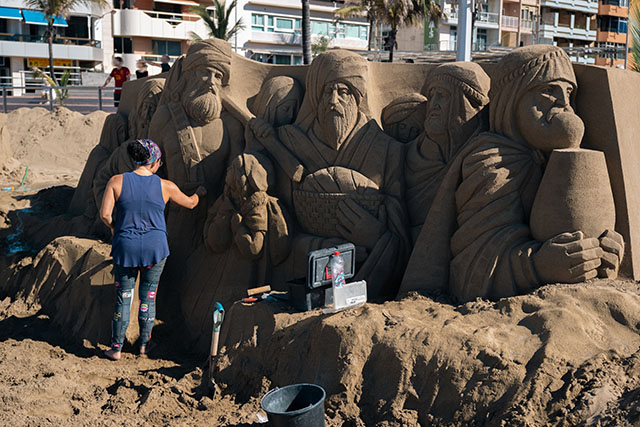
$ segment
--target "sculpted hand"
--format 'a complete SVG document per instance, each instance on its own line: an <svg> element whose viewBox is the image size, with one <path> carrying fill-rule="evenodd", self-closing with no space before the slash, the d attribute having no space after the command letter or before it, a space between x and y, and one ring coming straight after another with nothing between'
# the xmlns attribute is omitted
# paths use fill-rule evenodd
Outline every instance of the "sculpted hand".
<svg viewBox="0 0 640 427"><path fill-rule="evenodd" d="M600 242L595 238L585 239L581 230L573 233L564 233L547 240L533 256L533 265L542 284L559 283L576 283L595 278L598 274L597 269L601 264L601 258L604 252L600 247Z"/></svg>
<svg viewBox="0 0 640 427"><path fill-rule="evenodd" d="M620 263L624 255L624 239L620 234L612 230L607 230L599 237L600 247L603 250L602 263L598 271L598 277L605 278L614 279L617 277Z"/></svg>
<svg viewBox="0 0 640 427"><path fill-rule="evenodd" d="M248 127L253 133L257 138L262 139L270 137L274 135L274 129L272 125L267 121L261 118L252 118L248 123Z"/></svg>
<svg viewBox="0 0 640 427"><path fill-rule="evenodd" d="M387 218L385 206L380 206L378 218L374 216L352 199L347 199L339 202L338 207L339 219L340 223L337 227L338 232L348 241L371 250L375 245L379 239L387 229Z"/></svg>
<svg viewBox="0 0 640 427"><path fill-rule="evenodd" d="M197 194L199 198L205 197L207 195L207 191L205 187L201 185L196 189L196 194Z"/></svg>
<svg viewBox="0 0 640 427"><path fill-rule="evenodd" d="M242 221L242 217L240 214L236 213L237 214L232 215L231 220L231 228L234 234L235 234Z"/></svg>

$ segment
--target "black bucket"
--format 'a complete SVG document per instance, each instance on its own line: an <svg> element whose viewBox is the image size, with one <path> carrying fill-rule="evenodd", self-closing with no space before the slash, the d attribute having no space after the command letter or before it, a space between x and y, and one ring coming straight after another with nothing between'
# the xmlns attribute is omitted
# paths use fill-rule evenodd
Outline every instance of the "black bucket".
<svg viewBox="0 0 640 427"><path fill-rule="evenodd" d="M261 407L267 414L271 425L275 427L324 427L324 402L326 394L323 388L317 385L309 384L295 384L269 391L263 398L261 402Z"/></svg>

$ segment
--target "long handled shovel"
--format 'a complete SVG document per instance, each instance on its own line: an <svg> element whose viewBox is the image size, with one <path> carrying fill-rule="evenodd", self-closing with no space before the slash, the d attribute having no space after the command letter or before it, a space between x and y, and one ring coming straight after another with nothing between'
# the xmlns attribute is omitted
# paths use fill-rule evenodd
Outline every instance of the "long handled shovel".
<svg viewBox="0 0 640 427"><path fill-rule="evenodd" d="M214 375L215 361L218 351L219 338L221 325L224 319L225 312L223 307L221 303L216 302L213 313L213 326L209 362L209 371L210 387L215 394L216 387L213 375Z"/></svg>

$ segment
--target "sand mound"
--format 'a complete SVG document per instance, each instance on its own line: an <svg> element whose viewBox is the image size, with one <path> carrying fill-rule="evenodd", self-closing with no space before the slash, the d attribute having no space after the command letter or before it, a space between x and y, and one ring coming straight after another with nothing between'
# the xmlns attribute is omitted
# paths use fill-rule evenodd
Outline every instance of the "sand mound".
<svg viewBox="0 0 640 427"><path fill-rule="evenodd" d="M637 283L598 281L586 284L546 286L532 294L504 299L497 302L478 301L456 306L415 295L401 301L373 304L329 316L317 311L297 314L279 303L229 306L221 338L222 347L216 375L226 399L255 409L257 400L270 388L300 382L320 383L327 390L327 415L330 426L451 425L518 425L633 424L639 416L640 370L640 293ZM113 288L108 245L90 239L63 237L55 239L33 258L0 261L0 296L10 296L9 304L0 304L0 314L35 312L47 316L52 324L74 342L109 343ZM121 412L141 414L146 411L131 403L144 394L161 397L165 388L127 377L112 387L115 393L100 397L104 410L111 400L129 405ZM165 345L181 351L207 348L210 334L181 329L180 317L159 306L160 313L179 334L164 337ZM132 344L138 332L134 315L127 339ZM168 402L180 415L185 411L172 397ZM73 416L68 408L59 417ZM196 337L196 344L187 337Z"/></svg>
<svg viewBox="0 0 640 427"><path fill-rule="evenodd" d="M247 398L266 391L264 385L281 386L298 382L320 383L328 393L328 417L361 425L571 425L605 419L633 417L633 407L623 411L621 401L638 388L640 367L640 297L635 283L595 282L587 285L557 285L544 287L532 295L509 298L495 303L480 301L456 307L418 296L381 305L372 305L333 315L323 315L318 311L306 314L285 313L276 303L247 306L237 304L229 311L223 330L224 350L218 364L217 380L226 386L226 392ZM613 407L619 413L606 415Z"/></svg>
<svg viewBox="0 0 640 427"><path fill-rule="evenodd" d="M35 187L50 183L75 183L79 178L90 151L99 141L103 123L108 113L101 111L97 111L87 115L71 111L63 107L50 111L45 108L20 108L8 114L0 114L0 160L0 185L18 185L28 165L30 170L26 183ZM2 145L3 136L8 139L9 150ZM10 150L11 157L5 156L5 152Z"/></svg>

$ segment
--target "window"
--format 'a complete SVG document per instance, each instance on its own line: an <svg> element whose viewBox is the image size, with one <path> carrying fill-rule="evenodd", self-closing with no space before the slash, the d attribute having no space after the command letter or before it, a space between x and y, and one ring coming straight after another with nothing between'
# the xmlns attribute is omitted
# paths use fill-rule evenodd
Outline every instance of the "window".
<svg viewBox="0 0 640 427"><path fill-rule="evenodd" d="M600 30L605 32L626 33L627 31L627 18L622 18L610 16L602 16L600 19Z"/></svg>
<svg viewBox="0 0 640 427"><path fill-rule="evenodd" d="M600 48L604 50L598 53L599 57L607 58L624 59L625 55L625 44L614 43L610 42L599 42L595 45Z"/></svg>
<svg viewBox="0 0 640 427"><path fill-rule="evenodd" d="M133 46L132 39L130 38L118 37L114 37L114 52L120 54L133 53Z"/></svg>
<svg viewBox="0 0 640 427"><path fill-rule="evenodd" d="M275 57L275 64L282 65L290 65L291 63L291 56L289 55L280 55L276 54Z"/></svg>
<svg viewBox="0 0 640 427"><path fill-rule="evenodd" d="M610 5L622 7L629 7L629 0L602 0L603 4L608 5Z"/></svg>
<svg viewBox="0 0 640 427"><path fill-rule="evenodd" d="M293 58L293 65L302 65L303 63L303 57L298 55L295 55Z"/></svg>
<svg viewBox="0 0 640 427"><path fill-rule="evenodd" d="M451 26L450 29L450 43L449 50L456 50L457 46L457 26Z"/></svg>
<svg viewBox="0 0 640 427"><path fill-rule="evenodd" d="M347 24L345 34L347 38L360 38L360 27L359 25L355 25Z"/></svg>
<svg viewBox="0 0 640 427"><path fill-rule="evenodd" d="M481 51L486 51L487 49L487 30L478 28L477 30L476 37L476 50Z"/></svg>
<svg viewBox="0 0 640 427"><path fill-rule="evenodd" d="M317 35L321 35L328 36L329 34L329 23L327 22L313 21L311 23L312 30L312 34Z"/></svg>
<svg viewBox="0 0 640 427"><path fill-rule="evenodd" d="M363 40L368 40L368 38L369 28L366 26L360 26L360 39Z"/></svg>
<svg viewBox="0 0 640 427"><path fill-rule="evenodd" d="M294 23L293 19L277 18L276 19L276 28L279 30L292 31L293 29Z"/></svg>
<svg viewBox="0 0 640 427"><path fill-rule="evenodd" d="M170 56L179 56L182 54L182 50L181 43L177 41L159 40L152 40L152 50L153 54L158 55L168 54Z"/></svg>
<svg viewBox="0 0 640 427"><path fill-rule="evenodd" d="M0 33L8 33L8 24L7 26L8 20L6 19L0 19Z"/></svg>
<svg viewBox="0 0 640 427"><path fill-rule="evenodd" d="M264 31L264 15L256 14L252 14L252 30L257 31ZM271 16L270 19L272 19Z"/></svg>
<svg viewBox="0 0 640 427"><path fill-rule="evenodd" d="M89 29L87 19L86 17L75 16L71 16L67 19L68 27L64 28L64 36L67 37L89 39Z"/></svg>

